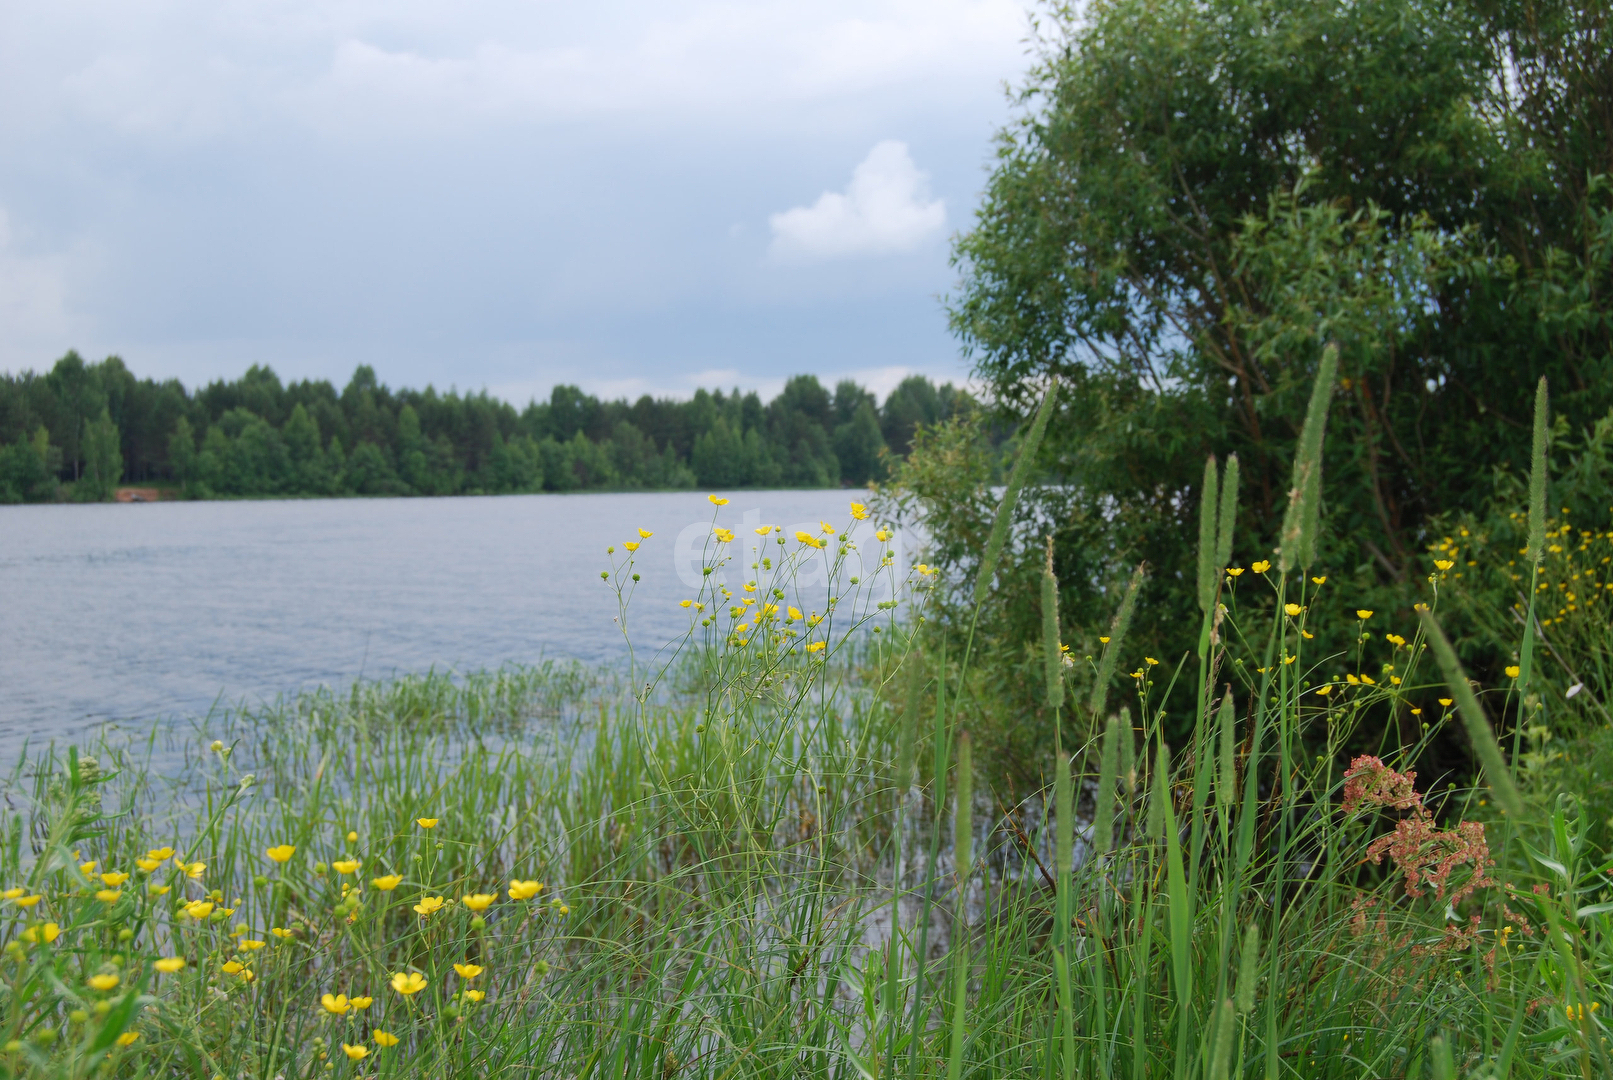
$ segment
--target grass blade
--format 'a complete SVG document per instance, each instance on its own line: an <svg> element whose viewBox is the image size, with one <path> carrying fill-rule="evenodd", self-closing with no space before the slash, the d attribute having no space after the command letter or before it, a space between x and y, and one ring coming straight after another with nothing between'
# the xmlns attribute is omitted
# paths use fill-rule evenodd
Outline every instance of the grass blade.
<svg viewBox="0 0 1613 1080"><path fill-rule="evenodd" d="M1058 382L1055 377L1049 384L1041 405L1021 447L1010 475L1003 498L999 505L977 575L973 596L976 606L981 603L990 587L1007 535L1019 494L1032 466L1057 398Z"/></svg>
<svg viewBox="0 0 1613 1080"><path fill-rule="evenodd" d="M1522 813L1522 802L1502 756L1493 731L1462 669L1457 655L1430 608L1419 603L1416 608L1429 643L1457 705L1475 752L1484 767L1487 781L1497 801L1509 814L1518 815Z"/></svg>

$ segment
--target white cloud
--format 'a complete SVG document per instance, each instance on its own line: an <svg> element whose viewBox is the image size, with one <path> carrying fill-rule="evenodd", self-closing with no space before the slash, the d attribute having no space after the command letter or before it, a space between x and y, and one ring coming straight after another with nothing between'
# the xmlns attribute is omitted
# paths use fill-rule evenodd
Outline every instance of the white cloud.
<svg viewBox="0 0 1613 1080"><path fill-rule="evenodd" d="M8 213L0 207L0 370L17 371L26 368L41 369L78 342L70 339L76 328L67 303L69 259L62 254L36 254L25 252L15 243Z"/></svg>
<svg viewBox="0 0 1613 1080"><path fill-rule="evenodd" d="M904 142L888 140L877 143L855 170L846 192L824 192L815 203L771 215L769 221L774 237L770 253L782 259L825 259L889 254L910 250L941 231L947 222L944 199L929 200L927 174L918 171Z"/></svg>

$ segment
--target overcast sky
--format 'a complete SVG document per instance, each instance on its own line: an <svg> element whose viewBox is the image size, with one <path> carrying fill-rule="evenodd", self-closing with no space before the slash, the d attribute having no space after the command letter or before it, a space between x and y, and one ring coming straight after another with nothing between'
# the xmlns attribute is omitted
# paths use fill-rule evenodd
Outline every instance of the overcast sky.
<svg viewBox="0 0 1613 1080"><path fill-rule="evenodd" d="M966 374L939 303L953 283L947 242L968 223L991 160L993 132L1011 115L1002 90L1027 66L1025 0L894 0L710 3L687 0L602 5L526 0L13 0L0 5L0 369L45 368L70 347L92 358L119 353L136 373L202 382L266 362L285 378L326 377L343 385L357 363L371 363L388 384L486 389L521 403L562 380L611 397L735 384L773 392L791 372L854 376L884 392L909 370L957 379Z"/></svg>

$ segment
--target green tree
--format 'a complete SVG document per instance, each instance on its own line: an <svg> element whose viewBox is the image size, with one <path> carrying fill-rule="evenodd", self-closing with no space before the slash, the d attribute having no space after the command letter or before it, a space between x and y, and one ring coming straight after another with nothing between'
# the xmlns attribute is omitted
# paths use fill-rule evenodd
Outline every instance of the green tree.
<svg viewBox="0 0 1613 1080"><path fill-rule="evenodd" d="M871 400L862 400L849 420L836 427L834 449L843 480L861 486L872 480L885 479L885 469L881 454L885 447L878 416Z"/></svg>
<svg viewBox="0 0 1613 1080"><path fill-rule="evenodd" d="M190 494L192 486L198 479L199 457L192 428L188 418L182 415L176 420L175 428L168 441L168 457L174 476L180 483L183 491Z"/></svg>
<svg viewBox="0 0 1613 1080"><path fill-rule="evenodd" d="M85 421L81 444L84 460L82 474L76 489L76 495L82 501L110 501L122 477L123 463L120 434L107 409L103 408L98 419Z"/></svg>

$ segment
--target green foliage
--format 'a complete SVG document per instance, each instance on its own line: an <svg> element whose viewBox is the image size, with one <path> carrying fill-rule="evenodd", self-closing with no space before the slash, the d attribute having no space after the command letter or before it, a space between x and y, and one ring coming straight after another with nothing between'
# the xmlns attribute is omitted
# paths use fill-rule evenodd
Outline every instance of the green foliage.
<svg viewBox="0 0 1613 1080"><path fill-rule="evenodd" d="M218 381L190 393L178 383L136 379L116 357L91 365L71 352L42 377L30 371L0 377L0 501L43 501L58 496L57 480L80 481L96 450L95 477L76 489L78 498L105 498L116 483L175 482L188 497L416 495L617 489L622 490L802 486L864 485L888 474L887 431L897 434L905 447L915 427L974 409L967 393L915 376L904 381L881 408L873 394L846 380L831 394L812 376L797 376L769 404L752 394L698 391L692 400L602 401L566 385L521 410L487 395L389 389L364 365L340 392L327 381L282 383L270 368L254 365L237 381ZM92 445L86 434L105 412L114 426L121 463L108 456L104 438ZM44 431L43 475L21 448Z"/></svg>

